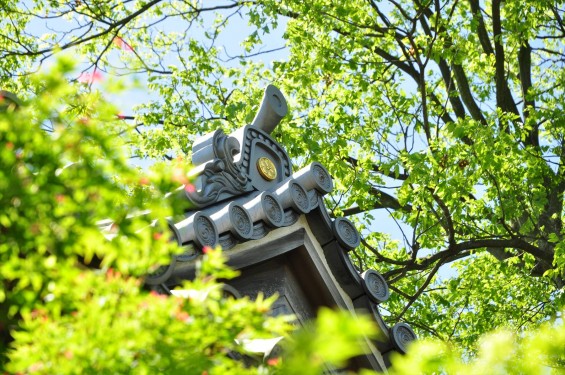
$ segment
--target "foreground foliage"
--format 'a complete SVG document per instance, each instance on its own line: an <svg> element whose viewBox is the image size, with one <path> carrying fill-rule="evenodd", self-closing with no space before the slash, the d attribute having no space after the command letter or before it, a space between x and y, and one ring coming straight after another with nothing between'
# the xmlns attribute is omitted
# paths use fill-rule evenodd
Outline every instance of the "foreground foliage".
<svg viewBox="0 0 565 375"><path fill-rule="evenodd" d="M509 331L499 331L483 336L479 341L479 351L477 356L467 361L463 361L462 353L454 347L439 341L424 341L415 343L406 357L394 359L391 374L397 375L426 374L442 373L449 374L524 374L530 375L543 374L565 374L565 325L561 321L545 325L533 333L527 333L521 337Z"/></svg>

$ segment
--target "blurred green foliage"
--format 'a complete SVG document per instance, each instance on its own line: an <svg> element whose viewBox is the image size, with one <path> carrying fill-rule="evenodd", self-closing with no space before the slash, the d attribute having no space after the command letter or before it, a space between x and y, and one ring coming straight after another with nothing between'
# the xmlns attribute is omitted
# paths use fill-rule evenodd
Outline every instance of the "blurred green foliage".
<svg viewBox="0 0 565 375"><path fill-rule="evenodd" d="M464 375L487 374L522 374L526 375L549 374L565 374L565 326L560 319L546 324L532 332L527 332L519 335L506 330L499 330L481 337L479 341L479 350L477 356L470 358L465 356L454 346L435 340L425 340L418 342L411 346L408 355L403 357L395 356L392 360L393 366L389 374L394 375L433 374L459 374Z"/></svg>

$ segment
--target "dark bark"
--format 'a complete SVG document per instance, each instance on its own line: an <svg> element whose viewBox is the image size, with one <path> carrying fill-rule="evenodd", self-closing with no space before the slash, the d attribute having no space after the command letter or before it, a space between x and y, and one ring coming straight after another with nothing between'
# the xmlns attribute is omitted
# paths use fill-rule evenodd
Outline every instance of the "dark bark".
<svg viewBox="0 0 565 375"><path fill-rule="evenodd" d="M379 189L375 188L371 188L370 193L375 197L376 201L372 206L368 207L360 207L356 206L345 209L342 211L344 216L349 216L376 209L382 209L399 210L409 212L413 209L411 205L401 205L397 199L391 195Z"/></svg>
<svg viewBox="0 0 565 375"><path fill-rule="evenodd" d="M530 92L532 86L531 71L531 47L528 41L524 41L519 51L518 57L520 77L520 81L522 90L522 95L524 99L523 114L523 118L524 124L533 127L528 132L527 138L525 139L525 143L535 147L539 147L539 127L537 123L531 124L528 122L528 118L531 111L535 109L535 102Z"/></svg>
<svg viewBox="0 0 565 375"><path fill-rule="evenodd" d="M501 5L501 0L493 0L492 5L493 38L494 42L495 62L496 101L497 107L501 109L503 112L512 113L519 117L519 112L517 108L511 92L508 85L507 81L505 65L505 54L503 42L503 38L500 9ZM501 126L506 129L508 128L503 124Z"/></svg>

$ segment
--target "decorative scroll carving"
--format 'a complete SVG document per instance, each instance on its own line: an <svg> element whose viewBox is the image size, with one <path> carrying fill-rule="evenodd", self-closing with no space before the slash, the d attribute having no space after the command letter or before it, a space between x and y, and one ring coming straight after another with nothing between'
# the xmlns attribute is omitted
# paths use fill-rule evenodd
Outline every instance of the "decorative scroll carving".
<svg viewBox="0 0 565 375"><path fill-rule="evenodd" d="M319 202L318 197L319 195L315 189L314 189L307 192L309 201L310 209L311 210L316 209L314 208L318 207Z"/></svg>
<svg viewBox="0 0 565 375"><path fill-rule="evenodd" d="M417 339L417 336L409 325L405 323L396 323L391 329L391 340L394 346L400 353L405 354L409 343Z"/></svg>
<svg viewBox="0 0 565 375"><path fill-rule="evenodd" d="M232 248L238 244L238 242L234 235L230 232L226 232L225 234L219 237L219 244L223 250L228 250Z"/></svg>
<svg viewBox="0 0 565 375"><path fill-rule="evenodd" d="M237 205L233 205L230 211L230 217L231 223L236 232L243 238L251 238L253 231L252 223L253 224L249 215L241 206Z"/></svg>
<svg viewBox="0 0 565 375"><path fill-rule="evenodd" d="M325 195L333 190L333 182L331 177L325 168L318 162L314 162L293 174L293 178L299 182L309 191L313 189L317 190L321 195Z"/></svg>
<svg viewBox="0 0 565 375"><path fill-rule="evenodd" d="M386 281L383 276L374 270L368 270L363 273L362 277L364 281L364 288L367 292L368 296L373 302L377 303L381 303L387 301L390 295L388 285Z"/></svg>
<svg viewBox="0 0 565 375"><path fill-rule="evenodd" d="M189 245L185 247L185 251L182 253L175 256L174 259L178 262L189 262L197 258L201 254L199 250L198 252L194 247Z"/></svg>
<svg viewBox="0 0 565 375"><path fill-rule="evenodd" d="M294 210L292 209L288 209L285 211L284 222L283 226L288 226L292 225L297 222L300 216L301 215Z"/></svg>
<svg viewBox="0 0 565 375"><path fill-rule="evenodd" d="M232 286L228 284L222 284L222 289L224 297L230 297L235 299L239 299L242 298L241 292Z"/></svg>
<svg viewBox="0 0 565 375"><path fill-rule="evenodd" d="M249 212L253 223L263 222L273 229L284 225L284 213L283 208L275 195L267 192L263 192L252 199L244 203L243 207ZM256 238L256 230L254 229L253 238Z"/></svg>
<svg viewBox="0 0 565 375"><path fill-rule="evenodd" d="M256 240L264 237L270 232L271 228L268 227L264 222L260 221L260 222L255 223L253 227L253 234L252 239Z"/></svg>
<svg viewBox="0 0 565 375"><path fill-rule="evenodd" d="M288 187L290 187L291 195L294 202L296 206L300 208L300 210L304 212L308 212L310 208L310 202L307 194L304 188L297 183L293 183Z"/></svg>
<svg viewBox="0 0 565 375"><path fill-rule="evenodd" d="M293 209L295 211L299 214L304 214L310 212L310 201L308 197L307 191L303 188L301 184L291 178L278 188L274 193L280 201L281 205L285 211L289 208Z"/></svg>
<svg viewBox="0 0 565 375"><path fill-rule="evenodd" d="M171 222L170 227L174 233L179 245L186 245L193 243L196 247L200 249L206 246L213 247L217 245L218 239L218 231L214 221L207 216L199 212L197 212L187 216L184 220L177 222Z"/></svg>
<svg viewBox="0 0 565 375"><path fill-rule="evenodd" d="M200 190L195 192L186 192L188 199L198 207L203 207L219 201L226 198L239 195L250 190L247 174L241 169L239 165L234 163L234 155L239 154L240 147L239 142L235 138L227 136L223 131L219 130L214 133L210 143L213 151L214 159L208 162L199 176Z"/></svg>
<svg viewBox="0 0 565 375"><path fill-rule="evenodd" d="M173 257L170 264L161 266L156 270L145 277L145 283L149 285L158 285L165 282L172 275L175 265L176 259Z"/></svg>
<svg viewBox="0 0 565 375"><path fill-rule="evenodd" d="M350 250L360 245L360 237L358 232L353 223L347 219L343 218L338 218L332 223L333 227L334 233L341 245L345 247Z"/></svg>
<svg viewBox="0 0 565 375"><path fill-rule="evenodd" d="M316 181L323 190L323 192L331 192L333 189L333 185L332 180L329 174L325 168L319 163L315 163L312 168L313 175Z"/></svg>
<svg viewBox="0 0 565 375"><path fill-rule="evenodd" d="M264 198L262 201L263 207L266 214L266 218L269 220L269 224L273 226L281 226L283 223L284 217L283 219L284 212L280 204L272 195L269 194L264 196Z"/></svg>
<svg viewBox="0 0 565 375"><path fill-rule="evenodd" d="M210 218L204 216L200 216L196 219L195 228L195 242L201 247L207 246L210 247L214 247L217 242L217 233L213 221L210 220Z"/></svg>

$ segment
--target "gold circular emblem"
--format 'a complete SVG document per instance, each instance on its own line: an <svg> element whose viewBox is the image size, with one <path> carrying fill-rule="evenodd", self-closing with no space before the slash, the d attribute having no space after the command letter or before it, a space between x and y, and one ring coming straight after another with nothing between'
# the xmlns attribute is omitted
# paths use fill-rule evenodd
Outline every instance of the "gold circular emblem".
<svg viewBox="0 0 565 375"><path fill-rule="evenodd" d="M277 172L276 168L274 164L270 159L265 157L262 157L257 160L257 167L259 172L262 177L269 181L270 181L274 180L277 176Z"/></svg>

